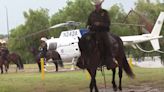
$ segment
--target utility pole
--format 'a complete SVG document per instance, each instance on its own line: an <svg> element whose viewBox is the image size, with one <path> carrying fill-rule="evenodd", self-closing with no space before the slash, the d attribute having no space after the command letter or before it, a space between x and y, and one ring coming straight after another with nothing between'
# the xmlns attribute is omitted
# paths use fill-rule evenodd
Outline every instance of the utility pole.
<svg viewBox="0 0 164 92"><path fill-rule="evenodd" d="M6 12L6 16L7 28L8 38L9 40L9 28L8 15L8 10L6 6L5 5Z"/></svg>

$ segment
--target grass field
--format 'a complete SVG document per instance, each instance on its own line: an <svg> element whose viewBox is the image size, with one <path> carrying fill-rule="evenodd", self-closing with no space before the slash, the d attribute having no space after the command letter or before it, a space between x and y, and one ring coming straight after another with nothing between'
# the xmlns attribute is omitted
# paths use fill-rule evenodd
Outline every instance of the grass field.
<svg viewBox="0 0 164 92"><path fill-rule="evenodd" d="M6 74L1 74L0 77L0 92L89 92L89 84L90 80L86 77L87 73L86 72L82 70L66 72L57 72L59 73L54 72L50 72L45 74L45 80L41 80L41 74L37 72L38 70L36 65L25 65L25 69L24 72L15 72L14 68L13 68ZM123 75L123 82L122 80L123 89L130 89L134 91L132 92L136 92L135 90L143 89L145 88L149 88L149 90L153 90L156 89L156 91L150 91L153 92L164 92L164 68L152 69L147 69L135 67L133 67L133 70L136 75L136 77L135 79L131 79L126 76L126 74ZM104 87L104 83L103 78L100 71L98 71L97 78L97 84L99 89L103 89ZM107 84L108 89L112 89L111 78L112 80L112 72L106 70L105 72L106 76ZM139 92L151 92L149 91L136 91ZM116 79L117 83L118 83L118 75Z"/></svg>

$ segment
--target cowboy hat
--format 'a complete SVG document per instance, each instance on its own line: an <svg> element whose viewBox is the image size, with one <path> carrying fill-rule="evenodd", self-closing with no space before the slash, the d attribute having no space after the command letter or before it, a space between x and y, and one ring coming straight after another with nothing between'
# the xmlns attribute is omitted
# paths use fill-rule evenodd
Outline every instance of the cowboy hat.
<svg viewBox="0 0 164 92"><path fill-rule="evenodd" d="M91 4L96 5L102 4L101 3L105 0L91 0Z"/></svg>
<svg viewBox="0 0 164 92"><path fill-rule="evenodd" d="M6 40L5 42L4 40L0 43L5 44L6 44Z"/></svg>
<svg viewBox="0 0 164 92"><path fill-rule="evenodd" d="M43 37L39 40L43 41L47 41L47 38Z"/></svg>

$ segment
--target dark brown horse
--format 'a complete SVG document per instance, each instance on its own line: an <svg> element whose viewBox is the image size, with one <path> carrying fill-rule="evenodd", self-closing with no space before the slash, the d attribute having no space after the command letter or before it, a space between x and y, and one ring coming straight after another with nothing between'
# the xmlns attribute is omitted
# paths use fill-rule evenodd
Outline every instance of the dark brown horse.
<svg viewBox="0 0 164 92"><path fill-rule="evenodd" d="M96 78L95 80L96 75L96 71L98 67L104 66L103 61L104 63L103 59L102 59L104 55L102 55L100 49L104 49L105 50L105 48L103 48L102 43L101 45L101 40L96 39L99 38L99 33L93 32L88 32L90 33L86 33L80 40L79 38L79 46L81 53L81 55L78 60L77 65L79 67L83 69L87 69L90 74L91 78L90 87L90 92L94 91L93 90L93 88L95 88L95 92L98 92L98 89L96 83ZM110 38L112 45L111 43L112 53L113 55L118 64L119 70L119 90L122 90L122 85L121 81L122 77L122 69L124 69L127 75L132 78L134 77L134 75L130 67L126 58L123 46L123 43L121 39L117 36L113 34L109 33L109 40ZM112 68L113 75L112 82L113 86L113 90L115 91L117 90L117 86L115 82L115 78L116 68L114 68L113 70Z"/></svg>
<svg viewBox="0 0 164 92"><path fill-rule="evenodd" d="M47 60L52 59L54 64L55 64L56 68L56 73L58 70L58 64L62 67L63 67L63 63L61 58L58 52L54 50L48 50L46 54L46 60L49 61ZM35 47L31 47L30 50L34 56L35 58L36 63L38 64L39 72L41 72L41 64L40 60L41 56L41 52L38 51Z"/></svg>
<svg viewBox="0 0 164 92"><path fill-rule="evenodd" d="M3 73L3 64L5 67L5 71L7 72L9 68L9 65L11 62L17 65L17 68L20 70L24 69L23 63L20 56L16 53L12 52L14 53L9 53L9 50L6 48L1 48L0 51L0 61L1 73Z"/></svg>
<svg viewBox="0 0 164 92"><path fill-rule="evenodd" d="M13 63L17 65L17 69L22 70L24 69L24 66L21 58L20 55L16 54L18 53L13 52L11 53L9 53L7 57L8 63L12 62Z"/></svg>

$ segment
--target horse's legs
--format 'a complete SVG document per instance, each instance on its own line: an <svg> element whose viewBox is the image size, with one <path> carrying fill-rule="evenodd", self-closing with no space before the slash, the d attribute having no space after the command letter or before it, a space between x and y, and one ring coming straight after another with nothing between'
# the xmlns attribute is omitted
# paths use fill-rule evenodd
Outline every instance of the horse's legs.
<svg viewBox="0 0 164 92"><path fill-rule="evenodd" d="M19 69L20 70L21 69L21 65L19 60L15 62L17 66L17 69ZM16 62L17 62L17 63Z"/></svg>
<svg viewBox="0 0 164 92"><path fill-rule="evenodd" d="M15 64L17 65L17 69L21 70L20 69L19 64Z"/></svg>
<svg viewBox="0 0 164 92"><path fill-rule="evenodd" d="M96 83L96 78L95 80L96 74L96 69L87 69L90 74L91 78L90 87L90 92L93 92L93 88L95 87L95 92L98 92L98 89Z"/></svg>
<svg viewBox="0 0 164 92"><path fill-rule="evenodd" d="M5 60L4 62L5 72L7 73L9 68L9 64L8 61Z"/></svg>
<svg viewBox="0 0 164 92"><path fill-rule="evenodd" d="M119 90L122 90L122 67L119 67Z"/></svg>
<svg viewBox="0 0 164 92"><path fill-rule="evenodd" d="M112 70L113 74L112 78L113 90L116 91L117 91L117 86L115 82L115 78L116 68L113 68Z"/></svg>
<svg viewBox="0 0 164 92"><path fill-rule="evenodd" d="M5 70L7 74L8 71L8 65L5 65Z"/></svg>
<svg viewBox="0 0 164 92"><path fill-rule="evenodd" d="M58 64L54 59L54 63L56 67L56 72L58 72Z"/></svg>
<svg viewBox="0 0 164 92"><path fill-rule="evenodd" d="M24 66L21 58L19 56L19 60L18 60L20 65L20 69L24 69Z"/></svg>
<svg viewBox="0 0 164 92"><path fill-rule="evenodd" d="M39 62L37 62L39 70L40 73L41 71L41 63Z"/></svg>
<svg viewBox="0 0 164 92"><path fill-rule="evenodd" d="M3 64L1 67L1 74L3 74Z"/></svg>
<svg viewBox="0 0 164 92"><path fill-rule="evenodd" d="M9 63L6 65L7 69L9 69Z"/></svg>
<svg viewBox="0 0 164 92"><path fill-rule="evenodd" d="M16 66L16 72L17 72L19 68L20 71L20 68L18 64L16 63L15 62Z"/></svg>

